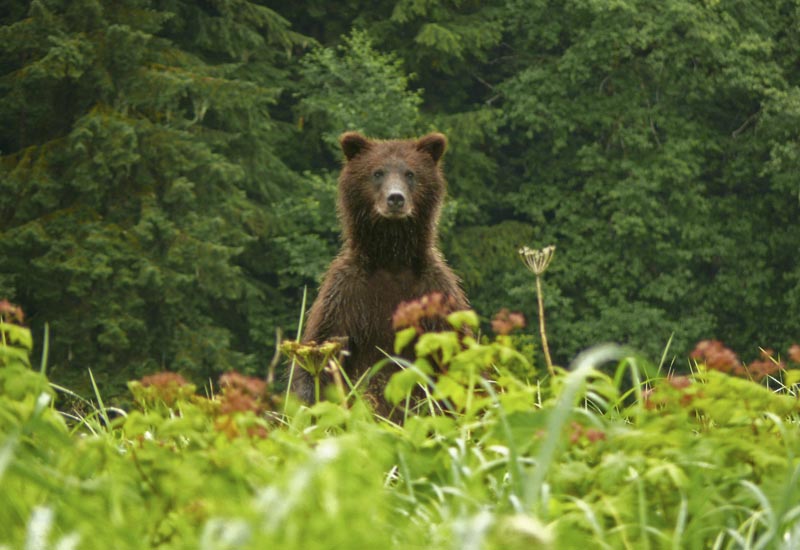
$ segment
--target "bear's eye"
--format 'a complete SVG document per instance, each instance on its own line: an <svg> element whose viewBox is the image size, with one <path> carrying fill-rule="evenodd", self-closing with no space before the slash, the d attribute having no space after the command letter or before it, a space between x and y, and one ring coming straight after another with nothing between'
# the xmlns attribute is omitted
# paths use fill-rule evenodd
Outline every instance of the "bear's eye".
<svg viewBox="0 0 800 550"><path fill-rule="evenodd" d="M383 178L384 174L384 171L382 170L376 170L373 174L373 178L377 180Z"/></svg>
<svg viewBox="0 0 800 550"><path fill-rule="evenodd" d="M414 172L410 171L412 170L408 170L405 172L405 176L407 180L412 181L414 180L415 176Z"/></svg>

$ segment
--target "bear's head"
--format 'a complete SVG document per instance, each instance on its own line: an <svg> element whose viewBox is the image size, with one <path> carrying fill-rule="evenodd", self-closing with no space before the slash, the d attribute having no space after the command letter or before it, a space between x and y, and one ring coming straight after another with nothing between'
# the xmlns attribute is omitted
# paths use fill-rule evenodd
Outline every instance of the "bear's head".
<svg viewBox="0 0 800 550"><path fill-rule="evenodd" d="M435 252L438 219L446 188L440 161L447 147L446 137L439 133L431 133L418 139L400 140L371 140L356 132L348 132L339 137L345 160L339 180L338 208L346 245L367 265L377 269L390 268L421 267L426 257Z"/></svg>
<svg viewBox="0 0 800 550"><path fill-rule="evenodd" d="M340 206L345 222L365 217L376 223L416 219L435 223L446 185L439 162L446 149L447 141L443 134L432 133L415 140L371 140L356 132L347 132L340 137L340 142L345 158L345 163L340 179Z"/></svg>

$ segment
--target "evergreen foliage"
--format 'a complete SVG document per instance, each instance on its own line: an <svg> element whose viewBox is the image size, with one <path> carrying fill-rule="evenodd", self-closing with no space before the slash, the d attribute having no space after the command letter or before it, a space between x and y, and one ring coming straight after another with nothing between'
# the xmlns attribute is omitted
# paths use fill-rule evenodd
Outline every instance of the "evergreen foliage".
<svg viewBox="0 0 800 550"><path fill-rule="evenodd" d="M785 298L794 286L785 276L797 270L796 243L800 241L800 227L790 221L797 216L797 193L780 186L780 178L765 167L765 159L779 155L769 115L774 101L793 90L798 74L780 59L785 37L797 20L788 3L701 3L677 0L669 2L571 3L558 9L553 3L519 4L514 48L519 54L513 76L500 84L505 95L504 111L512 141L507 167L520 183L510 196L515 212L541 230L543 241L558 243L563 254L550 279L565 301L553 308L553 339L568 344L559 351L571 355L581 347L578 341L623 340L652 352L675 331L677 348L686 349L701 334L717 336L751 349L754 342L784 344L800 327L784 316Z"/></svg>
<svg viewBox="0 0 800 550"><path fill-rule="evenodd" d="M84 376L88 366L108 383L167 366L203 377L219 369L252 369L256 360L252 342L267 343L263 325L265 292L238 261L245 251L279 222L264 208L293 178L276 155L278 130L268 111L280 92L280 64L298 41L286 22L269 9L247 2L221 2L198 8L194 3L108 2L89 0L62 2L36 0L25 15L1 28L2 68L0 119L5 129L2 140L0 272L4 291L25 305L35 326L49 321L52 328L52 367L55 377Z"/></svg>
<svg viewBox="0 0 800 550"><path fill-rule="evenodd" d="M784 347L800 333L799 211L800 105L797 32L800 10L794 0L741 2L632 0L555 2L550 0L325 2L130 0L11 0L0 16L0 297L22 304L35 331L50 323L52 376L69 385L86 387L88 366L106 386L164 367L201 379L230 368L261 373L275 344L276 328L294 333L305 287L313 299L318 279L338 247L334 180L340 162L334 139L343 130L360 130L376 137L407 136L435 129L450 137L446 166L451 198L442 218L443 248L477 310L488 313L510 305L532 314L536 309L533 281L516 258L517 247L555 244L560 252L544 284L551 346L556 363L564 364L580 349L604 339L628 343L655 358L673 334L671 352L680 357L701 338L718 338L753 356L759 346Z"/></svg>

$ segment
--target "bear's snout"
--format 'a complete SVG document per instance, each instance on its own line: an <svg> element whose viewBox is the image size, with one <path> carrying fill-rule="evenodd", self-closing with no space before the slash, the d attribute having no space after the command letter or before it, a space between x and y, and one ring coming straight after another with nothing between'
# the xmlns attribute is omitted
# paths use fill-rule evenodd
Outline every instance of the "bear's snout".
<svg viewBox="0 0 800 550"><path fill-rule="evenodd" d="M398 210L402 209L405 204L405 197L403 193L399 192L392 192L387 198L387 204L390 210Z"/></svg>
<svg viewBox="0 0 800 550"><path fill-rule="evenodd" d="M404 191L400 190L393 190L385 193L382 208L378 207L378 212L385 218L404 218L411 215L411 205Z"/></svg>
<svg viewBox="0 0 800 550"><path fill-rule="evenodd" d="M380 214L387 218L404 218L411 215L410 201L408 199L405 191L398 189L388 191L384 194L385 198L383 202L383 208L379 208Z"/></svg>
<svg viewBox="0 0 800 550"><path fill-rule="evenodd" d="M394 174L390 174L383 183L380 193L380 197L377 204L379 213L384 217L389 218L403 218L411 215L411 198L408 194L408 190L404 181L398 176Z"/></svg>

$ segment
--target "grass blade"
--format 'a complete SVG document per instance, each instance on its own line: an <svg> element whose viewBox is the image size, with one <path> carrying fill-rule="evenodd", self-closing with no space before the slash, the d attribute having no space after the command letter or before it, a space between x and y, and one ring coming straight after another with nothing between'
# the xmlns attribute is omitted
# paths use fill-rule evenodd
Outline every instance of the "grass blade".
<svg viewBox="0 0 800 550"><path fill-rule="evenodd" d="M296 341L300 342L303 326L307 300L307 286L304 286L303 295L301 305L301 309L296 336ZM293 377L296 364L295 359L292 359L290 366L287 387L284 402L284 414L286 414L286 404L288 403L292 388Z"/></svg>
<svg viewBox="0 0 800 550"><path fill-rule="evenodd" d="M49 354L49 324L45 322L44 326L43 343L42 355L40 365L40 374L46 374L46 370Z"/></svg>
<svg viewBox="0 0 800 550"><path fill-rule="evenodd" d="M604 344L590 349L581 353L574 361L565 381L563 390L555 407L551 412L547 426L545 439L537 455L536 460L537 465L525 492L525 503L527 508L533 507L542 513L545 509L540 499L547 474L555 459L564 429L584 382L597 365L614 360L619 360L623 354L623 350L620 346L613 344Z"/></svg>
<svg viewBox="0 0 800 550"><path fill-rule="evenodd" d="M99 408L98 412L102 418L107 428L110 426L110 421L100 393L95 380L91 369L88 369L93 390L97 399Z"/></svg>

